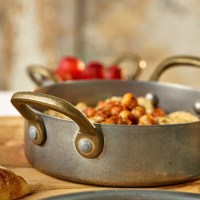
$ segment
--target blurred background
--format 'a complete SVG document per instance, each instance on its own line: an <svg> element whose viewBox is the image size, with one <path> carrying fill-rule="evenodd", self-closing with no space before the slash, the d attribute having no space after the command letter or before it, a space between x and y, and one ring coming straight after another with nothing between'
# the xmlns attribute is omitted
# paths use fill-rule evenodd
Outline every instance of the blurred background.
<svg viewBox="0 0 200 200"><path fill-rule="evenodd" d="M91 60L98 60L105 63L114 55L123 52L130 52L143 58L147 63L147 67L138 79L147 80L157 65L166 58L173 55L189 55L200 56L200 0L134 0L100 0L96 1L88 0L0 0L0 47L1 51L0 58L0 90L29 90L36 87L26 73L26 69L29 64L40 64L52 69L56 67L61 57L68 55L76 56L87 62ZM200 88L200 69L183 66L182 68L176 68L168 70L159 80L180 83Z"/></svg>

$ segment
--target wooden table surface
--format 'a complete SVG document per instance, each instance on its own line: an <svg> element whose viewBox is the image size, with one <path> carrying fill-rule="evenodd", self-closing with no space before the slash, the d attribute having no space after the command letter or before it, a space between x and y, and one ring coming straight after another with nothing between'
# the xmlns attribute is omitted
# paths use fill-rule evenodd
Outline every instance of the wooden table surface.
<svg viewBox="0 0 200 200"><path fill-rule="evenodd" d="M22 176L31 186L32 190L31 194L21 199L28 200L34 200L61 194L94 190L111 189L111 188L100 187L88 185L79 184L61 180L52 177L40 172L31 166L28 162L24 154L24 148L23 133L24 135L23 126L24 122L23 118L19 117L0 117L0 165L8 168L18 175ZM152 189L157 189L179 191L187 192L200 193L200 180L191 182L177 185L155 188Z"/></svg>

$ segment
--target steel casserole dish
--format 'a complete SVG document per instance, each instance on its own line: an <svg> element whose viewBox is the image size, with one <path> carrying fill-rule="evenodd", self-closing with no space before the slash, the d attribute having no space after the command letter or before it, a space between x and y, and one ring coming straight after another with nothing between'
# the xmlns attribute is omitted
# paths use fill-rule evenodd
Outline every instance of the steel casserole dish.
<svg viewBox="0 0 200 200"><path fill-rule="evenodd" d="M33 166L43 172L62 179L82 183L106 186L123 187L145 187L175 184L196 179L200 177L200 121L191 123L167 125L156 125L152 126L91 124L89 120L72 105L81 101L85 101L90 104L95 104L98 100L107 98L114 95L121 95L127 92L132 92L138 96L144 96L151 91L152 97L157 97L159 100L159 106L164 108L168 112L179 110L184 110L199 115L200 111L200 90L176 84L160 83L153 81L109 81L95 80L93 81L84 81L68 82L40 87L33 92L19 92L14 94L11 100L13 104L26 120L25 127L25 152L28 159ZM151 80L156 80L163 71L172 66L185 64L196 66L200 66L200 59L193 57L175 57L166 60L159 65L157 71L151 76ZM46 115L42 111L45 109L51 109L61 113L71 118L72 120L65 120Z"/></svg>

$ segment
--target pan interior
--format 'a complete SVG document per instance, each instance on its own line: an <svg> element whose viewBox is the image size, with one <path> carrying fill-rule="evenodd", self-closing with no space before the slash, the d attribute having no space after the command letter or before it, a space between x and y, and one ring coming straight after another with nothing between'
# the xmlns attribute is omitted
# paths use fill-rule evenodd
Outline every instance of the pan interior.
<svg viewBox="0 0 200 200"><path fill-rule="evenodd" d="M160 83L155 82L139 81L121 81L115 80L108 81L97 80L93 81L77 81L59 84L55 84L47 86L41 87L35 91L56 96L64 99L70 102L75 105L80 102L85 102L89 105L95 105L99 100L103 100L110 97L115 96L121 96L126 93L130 92L134 94L138 97L140 96L144 96L148 93L151 93L157 96L159 100L159 104L158 106L163 108L167 113L177 111L179 110L191 112L192 114L196 114L193 108L195 103L199 101L200 103L200 91L191 88L176 84Z"/></svg>

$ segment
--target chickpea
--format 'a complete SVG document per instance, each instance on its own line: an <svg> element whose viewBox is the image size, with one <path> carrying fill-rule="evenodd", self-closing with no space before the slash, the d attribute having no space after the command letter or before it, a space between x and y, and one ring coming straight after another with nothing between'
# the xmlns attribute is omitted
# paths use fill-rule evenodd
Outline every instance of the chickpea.
<svg viewBox="0 0 200 200"><path fill-rule="evenodd" d="M124 106L121 105L121 102L114 101L109 103L112 105L112 108L116 106L119 107L121 107L121 109L124 109Z"/></svg>
<svg viewBox="0 0 200 200"><path fill-rule="evenodd" d="M123 124L130 125L134 123L130 120L131 119L126 118L119 117L118 122L118 124Z"/></svg>
<svg viewBox="0 0 200 200"><path fill-rule="evenodd" d="M96 108L97 111L101 111L99 110L103 111L110 112L111 108L113 107L113 103L109 102L107 103L103 102L105 103L101 102L99 107L98 105Z"/></svg>
<svg viewBox="0 0 200 200"><path fill-rule="evenodd" d="M131 112L134 117L134 118L138 120L139 118L145 114L145 108L141 106L137 106L131 110Z"/></svg>
<svg viewBox="0 0 200 200"><path fill-rule="evenodd" d="M152 125L156 124L156 122L153 117L152 115L148 114L144 115L143 116L139 118L139 122L138 125Z"/></svg>
<svg viewBox="0 0 200 200"><path fill-rule="evenodd" d="M119 117L117 116L113 116L111 117L106 119L103 123L104 124L117 124L118 122Z"/></svg>
<svg viewBox="0 0 200 200"><path fill-rule="evenodd" d="M119 115L122 119L128 119L133 120L134 117L133 116L130 111L126 110L124 110L120 112Z"/></svg>
<svg viewBox="0 0 200 200"><path fill-rule="evenodd" d="M79 111L84 112L84 111L87 107L87 104L83 102L81 102L77 104L76 107Z"/></svg>
<svg viewBox="0 0 200 200"><path fill-rule="evenodd" d="M88 119L93 123L102 123L105 119L103 117L99 116L95 116Z"/></svg>
<svg viewBox="0 0 200 200"><path fill-rule="evenodd" d="M122 106L113 106L111 109L110 113L112 114L110 115L117 115L123 110Z"/></svg>
<svg viewBox="0 0 200 200"><path fill-rule="evenodd" d="M152 116L155 117L161 117L166 115L165 111L163 109L159 108L155 108L152 113Z"/></svg>
<svg viewBox="0 0 200 200"><path fill-rule="evenodd" d="M95 114L95 116L103 117L105 119L110 118L108 117L112 117L111 116L110 112L108 112L105 110L98 110Z"/></svg>
<svg viewBox="0 0 200 200"><path fill-rule="evenodd" d="M105 101L99 101L96 107L98 109L103 109L105 107L106 103Z"/></svg>
<svg viewBox="0 0 200 200"><path fill-rule="evenodd" d="M91 117L95 116L96 112L96 110L92 107L87 107L84 111L85 115L89 118L91 118Z"/></svg>
<svg viewBox="0 0 200 200"><path fill-rule="evenodd" d="M130 93L126 93L122 98L121 104L130 110L137 106L138 105L137 100L137 99L134 95Z"/></svg>
<svg viewBox="0 0 200 200"><path fill-rule="evenodd" d="M117 96L113 96L113 97L106 99L105 102L119 102L120 104L122 97Z"/></svg>
<svg viewBox="0 0 200 200"><path fill-rule="evenodd" d="M106 103L104 108L102 109L107 111L110 112L110 111L114 105L112 102L108 102L110 103Z"/></svg>

